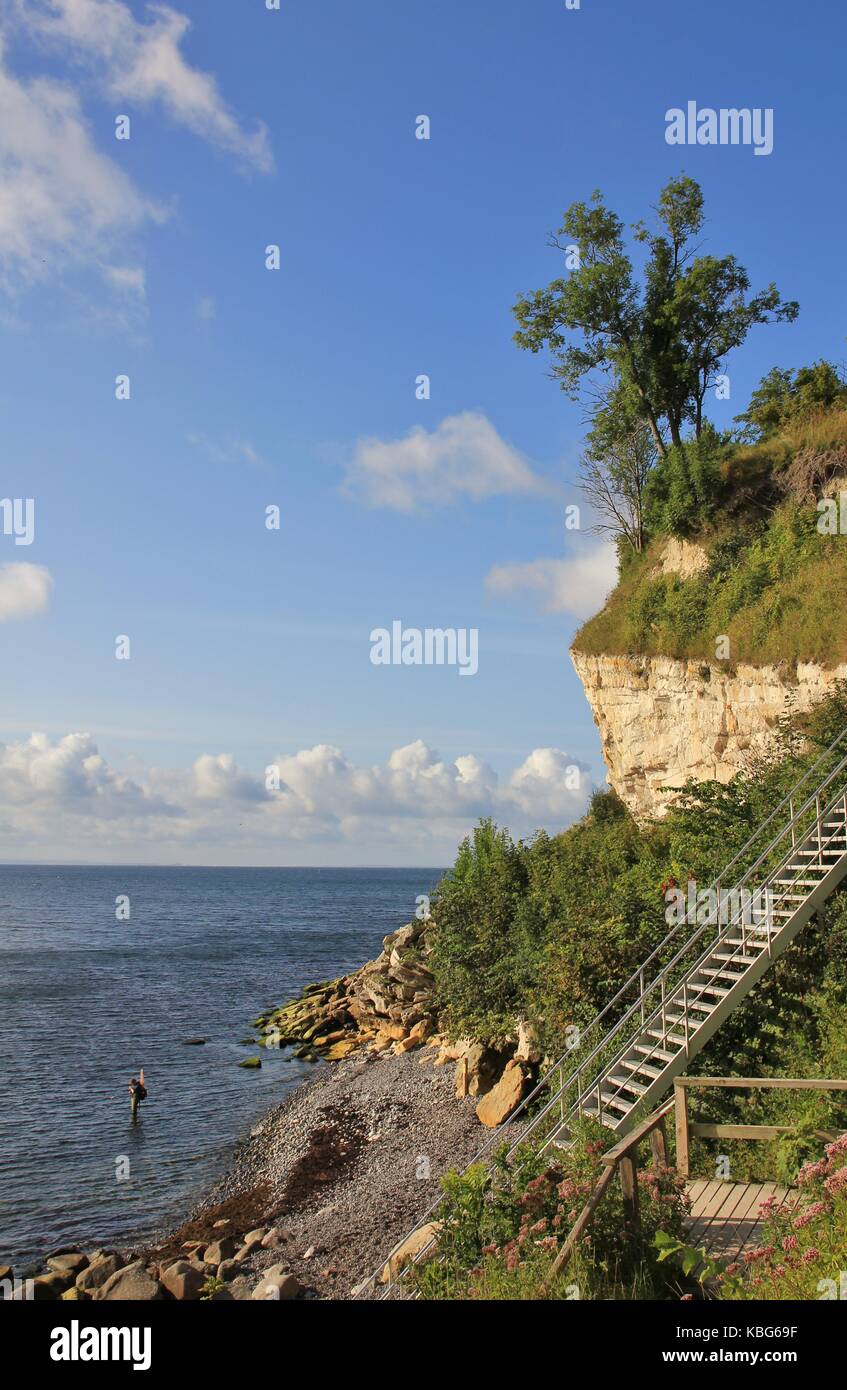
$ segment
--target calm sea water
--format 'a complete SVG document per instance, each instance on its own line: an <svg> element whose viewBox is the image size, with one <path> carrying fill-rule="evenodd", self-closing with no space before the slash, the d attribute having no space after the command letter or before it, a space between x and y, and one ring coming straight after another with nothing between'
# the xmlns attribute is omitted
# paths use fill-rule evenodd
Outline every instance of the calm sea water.
<svg viewBox="0 0 847 1390"><path fill-rule="evenodd" d="M345 973L379 952L382 937L413 918L416 895L432 891L440 869L214 869L0 866L0 1261L21 1265L60 1245L78 1241L116 1244L149 1234L183 1214L223 1169L236 1139L312 1070L286 1052L249 1049L238 1044L264 1007L285 1001L307 983ZM130 1125L127 1081L143 1065L149 1092L137 1126ZM131 920L116 921L115 899L123 893L130 897ZM249 1055L262 1055L262 1070L241 1070L235 1064ZM183 1046L183 1038L207 1037L203 1047ZM117 1177L129 1159L129 1178Z"/></svg>

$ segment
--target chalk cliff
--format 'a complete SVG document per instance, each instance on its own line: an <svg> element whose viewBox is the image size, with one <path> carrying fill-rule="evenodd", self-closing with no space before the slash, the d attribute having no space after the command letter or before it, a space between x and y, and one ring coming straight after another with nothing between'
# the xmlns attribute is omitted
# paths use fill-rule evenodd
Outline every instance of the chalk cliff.
<svg viewBox="0 0 847 1390"><path fill-rule="evenodd" d="M793 665L738 665L726 670L717 662L710 665L660 656L589 655L575 650L570 652L599 730L610 783L639 821L665 814L670 798L664 787L681 787L689 777L727 781L744 766L752 753L766 748L782 715L788 710L806 711L826 694L836 679L847 679L847 664L827 669L813 662Z"/></svg>

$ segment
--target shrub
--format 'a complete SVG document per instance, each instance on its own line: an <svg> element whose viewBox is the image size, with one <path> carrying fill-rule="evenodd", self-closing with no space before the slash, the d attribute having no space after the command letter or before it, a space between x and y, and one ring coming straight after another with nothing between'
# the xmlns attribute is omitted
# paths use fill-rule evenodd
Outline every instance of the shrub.
<svg viewBox="0 0 847 1390"><path fill-rule="evenodd" d="M748 1277L732 1286L727 1296L733 1299L762 1300L811 1300L844 1297L844 1283L847 1270L847 1134L842 1134L836 1141L826 1146L824 1156L801 1167L796 1179L802 1199L796 1209L778 1208L772 1198L762 1205L766 1218L762 1245L746 1253L740 1266L728 1265L727 1272L732 1276L745 1269Z"/></svg>
<svg viewBox="0 0 847 1390"><path fill-rule="evenodd" d="M661 1268L653 1247L659 1229L681 1235L686 1208L682 1182L670 1168L644 1170L640 1175L640 1219L637 1231L628 1226L618 1183L611 1183L569 1265L548 1291L544 1290L555 1255L591 1194L603 1169L601 1156L613 1140L607 1131L587 1120L578 1129L572 1149L542 1153L529 1143L519 1148L508 1165L502 1151L490 1176L479 1166L462 1175L449 1173L443 1181L444 1199L438 1216L444 1225L435 1256L418 1267L413 1277L420 1296L429 1299L571 1298L576 1284L580 1299L665 1296L669 1273Z"/></svg>
<svg viewBox="0 0 847 1390"><path fill-rule="evenodd" d="M651 534L660 532L684 538L701 530L712 521L722 495L721 461L726 451L721 438L711 426L706 425L699 439L692 439L670 449L667 454L655 467L645 490L645 506L648 528Z"/></svg>

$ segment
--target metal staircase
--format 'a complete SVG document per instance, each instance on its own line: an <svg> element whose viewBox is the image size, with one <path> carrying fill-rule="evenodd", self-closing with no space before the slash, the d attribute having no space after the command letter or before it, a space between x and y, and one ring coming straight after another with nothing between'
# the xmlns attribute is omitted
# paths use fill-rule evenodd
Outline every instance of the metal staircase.
<svg viewBox="0 0 847 1390"><path fill-rule="evenodd" d="M581 1116L592 1117L622 1137L658 1101L786 949L847 874L847 729L805 773L724 870L720 879L696 899L700 906L693 924L688 918L677 924L579 1037L578 1044L555 1062L508 1122L508 1158L532 1136L542 1149L570 1144L572 1127ZM495 1130L471 1163L490 1160L493 1148L503 1148L504 1132ZM434 1217L438 1201L395 1249ZM381 1295L391 1297L399 1291L396 1280ZM415 1262L432 1250L432 1241L415 1256Z"/></svg>

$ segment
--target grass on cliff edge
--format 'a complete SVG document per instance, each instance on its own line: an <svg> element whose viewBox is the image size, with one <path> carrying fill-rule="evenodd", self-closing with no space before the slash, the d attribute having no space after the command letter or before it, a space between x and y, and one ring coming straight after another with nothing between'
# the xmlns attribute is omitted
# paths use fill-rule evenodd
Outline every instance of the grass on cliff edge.
<svg viewBox="0 0 847 1390"><path fill-rule="evenodd" d="M810 496L820 494L820 480L790 497L792 475L806 463L814 480L816 468L842 476L847 443L847 412L838 410L801 422L760 443L735 450L723 464L723 501L714 522L704 531L689 538L708 552L710 568L688 579L656 572L668 536L657 534L643 554L626 559L618 584L602 610L579 630L572 647L585 654L646 655L714 661L717 636L730 637L730 661L764 664L815 660L830 665L847 659L847 536L819 534L817 527L820 516ZM836 483L825 492L837 492Z"/></svg>
<svg viewBox="0 0 847 1390"><path fill-rule="evenodd" d="M728 636L731 661L760 665L780 662L817 661L828 666L847 660L847 536L818 534L816 509L783 503L763 526L740 531L725 529L696 539L709 552L709 569L689 579L657 573L657 564L667 538L660 537L630 563L603 609L578 631L572 647L584 654L662 656L715 662L717 637Z"/></svg>

